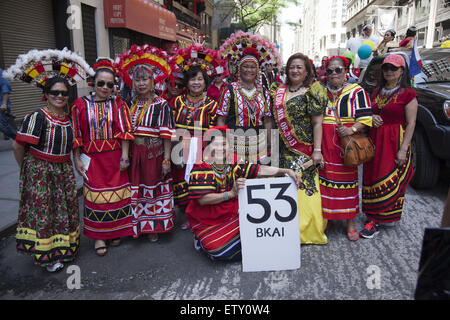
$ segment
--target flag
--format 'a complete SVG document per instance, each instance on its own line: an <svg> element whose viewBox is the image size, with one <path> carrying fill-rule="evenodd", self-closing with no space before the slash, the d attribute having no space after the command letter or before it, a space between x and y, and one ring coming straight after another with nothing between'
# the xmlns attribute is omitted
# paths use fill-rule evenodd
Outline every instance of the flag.
<svg viewBox="0 0 450 320"><path fill-rule="evenodd" d="M409 71L411 79L414 76L421 73L422 61L421 57L418 51L417 43L417 39L415 39L411 55L410 63L409 67L410 69Z"/></svg>

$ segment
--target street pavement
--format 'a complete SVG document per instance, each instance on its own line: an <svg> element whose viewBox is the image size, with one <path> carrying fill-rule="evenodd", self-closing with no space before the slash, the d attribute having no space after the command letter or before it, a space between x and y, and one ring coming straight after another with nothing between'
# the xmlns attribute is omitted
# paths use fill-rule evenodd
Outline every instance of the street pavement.
<svg viewBox="0 0 450 320"><path fill-rule="evenodd" d="M425 227L436 227L440 225L444 204L448 190L449 180L445 179L433 190L419 191L408 186L403 218L395 227L385 228L372 240L362 239L353 243L346 239L344 222L337 221L327 233L329 241L328 245L303 245L301 249L301 268L296 270L271 272L242 272L241 262L229 263L211 261L204 255L194 250L192 232L179 229L185 217L177 211L176 229L169 233L161 235L158 242L152 244L144 237L138 239L124 238L120 247L109 247L107 256L98 257L93 250L94 241L82 235L79 256L58 273L52 274L33 264L31 257L19 254L15 251L14 223L17 217L18 198L18 168L13 156L9 141L1 140L0 148L0 299L109 299L194 300L349 300L368 299L372 300L413 299L424 231ZM80 270L80 289L72 287L74 270ZM356 220L357 229L362 229L365 219L361 213ZM82 197L80 197L80 221L82 218ZM81 186L82 180L77 176L77 185Z"/></svg>

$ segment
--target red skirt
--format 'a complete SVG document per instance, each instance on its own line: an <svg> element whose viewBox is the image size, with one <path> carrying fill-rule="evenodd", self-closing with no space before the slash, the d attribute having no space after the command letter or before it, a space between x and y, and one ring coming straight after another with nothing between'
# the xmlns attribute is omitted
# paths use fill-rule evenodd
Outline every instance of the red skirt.
<svg viewBox="0 0 450 320"><path fill-rule="evenodd" d="M84 211L84 235L93 239L113 239L133 235L131 210L130 203L130 192L131 190L127 171L120 171L120 161L122 150L118 149L116 150L87 154L91 159L89 168L86 174L89 180L84 179L84 184L83 191L85 208Z"/></svg>
<svg viewBox="0 0 450 320"><path fill-rule="evenodd" d="M395 164L396 157L402 143L404 130L400 124L394 125L385 124L379 128L371 130L370 134L371 138L375 145L376 151L374 159L369 162L364 164L363 177L362 200L362 211L366 214L369 219L378 223L385 223L397 221L401 218L406 187L412 178L413 172L410 150L408 149L406 162L403 166L399 167Z"/></svg>
<svg viewBox="0 0 450 320"><path fill-rule="evenodd" d="M324 123L323 127L322 152L325 164L323 168L319 170L320 182L320 188L322 199L322 208L324 218L329 220L344 219L353 219L359 211L358 169L357 167L350 167L344 166L341 154L340 143L335 124L330 124ZM350 127L354 123L348 123L343 125Z"/></svg>
<svg viewBox="0 0 450 320"><path fill-rule="evenodd" d="M132 151L131 174L131 204L133 219L133 229L135 238L144 233L161 233L170 231L174 228L175 216L173 201L172 178L169 176L162 180L162 166L163 156L162 143L161 139L155 138L143 138L147 140L150 139L158 145L152 148L148 143L142 144L132 144Z"/></svg>

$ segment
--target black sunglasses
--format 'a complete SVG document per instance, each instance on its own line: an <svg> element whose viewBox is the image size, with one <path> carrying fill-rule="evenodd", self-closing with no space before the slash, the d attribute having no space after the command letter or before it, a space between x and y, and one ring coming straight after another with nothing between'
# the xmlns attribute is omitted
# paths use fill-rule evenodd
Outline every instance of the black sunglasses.
<svg viewBox="0 0 450 320"><path fill-rule="evenodd" d="M334 69L330 69L328 68L326 69L326 73L327 75L331 75L333 72L337 74L341 74L344 70L344 68L340 67L338 67Z"/></svg>
<svg viewBox="0 0 450 320"><path fill-rule="evenodd" d="M99 80L96 84L97 87L104 87L105 85L106 84L109 89L112 89L114 87L114 83L112 82L108 82L106 83L105 81L101 80Z"/></svg>
<svg viewBox="0 0 450 320"><path fill-rule="evenodd" d="M69 95L69 91L65 90L50 90L48 93L53 96L59 96L60 94L64 97L70 96Z"/></svg>
<svg viewBox="0 0 450 320"><path fill-rule="evenodd" d="M387 64L382 65L382 70L385 71L393 71L393 72L397 71L400 67L395 66L391 64L387 63Z"/></svg>
<svg viewBox="0 0 450 320"><path fill-rule="evenodd" d="M183 83L179 83L175 82L173 86L179 88L179 89L183 89L184 88L184 84Z"/></svg>

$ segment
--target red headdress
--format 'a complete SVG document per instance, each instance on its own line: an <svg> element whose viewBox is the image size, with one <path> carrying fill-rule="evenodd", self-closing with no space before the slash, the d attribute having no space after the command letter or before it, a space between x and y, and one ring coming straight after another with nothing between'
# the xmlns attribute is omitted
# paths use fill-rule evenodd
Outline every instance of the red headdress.
<svg viewBox="0 0 450 320"><path fill-rule="evenodd" d="M345 65L345 68L348 69L350 65L350 62L346 57L342 56L334 55L336 56L333 56L326 60L325 65L325 67L327 67L329 62L334 59L339 59L343 61Z"/></svg>
<svg viewBox="0 0 450 320"><path fill-rule="evenodd" d="M267 64L271 64L280 67L282 66L282 60L276 47L276 46L259 35L248 32L244 32L240 30L230 36L222 45L219 50L219 55L224 59L228 59L231 63L236 63L246 55L250 54L256 56L261 66L265 66Z"/></svg>
<svg viewBox="0 0 450 320"><path fill-rule="evenodd" d="M226 61L222 60L216 51L206 48L198 44L194 44L186 48L182 48L178 49L176 54L173 59L173 61L179 68L181 72L188 71L192 67L197 65L206 71L209 77L214 77L218 75L223 75L227 74Z"/></svg>
<svg viewBox="0 0 450 320"><path fill-rule="evenodd" d="M133 75L138 68L144 68L149 71L156 85L157 84L162 82L169 77L174 70L174 65L170 60L170 56L164 51L149 45L140 46L134 45L131 48L115 58L115 65L119 72L119 74L123 81L130 87L132 87Z"/></svg>
<svg viewBox="0 0 450 320"><path fill-rule="evenodd" d="M115 76L117 74L117 70L113 64L113 60L109 58L103 57L99 57L98 59L97 57L96 63L93 68L95 72L96 71L103 69L107 69L113 72Z"/></svg>

